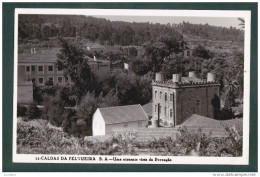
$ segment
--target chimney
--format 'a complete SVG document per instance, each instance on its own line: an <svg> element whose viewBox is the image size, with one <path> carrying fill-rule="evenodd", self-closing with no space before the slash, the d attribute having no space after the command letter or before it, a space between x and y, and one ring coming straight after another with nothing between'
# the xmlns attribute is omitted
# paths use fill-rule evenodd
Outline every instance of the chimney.
<svg viewBox="0 0 260 177"><path fill-rule="evenodd" d="M173 73L172 78L173 83L177 82L181 82L181 74L174 74Z"/></svg>
<svg viewBox="0 0 260 177"><path fill-rule="evenodd" d="M207 73L207 82L215 81L215 74L213 73Z"/></svg>
<svg viewBox="0 0 260 177"><path fill-rule="evenodd" d="M196 72L194 71L189 71L189 73L188 77L197 77L196 74Z"/></svg>
<svg viewBox="0 0 260 177"><path fill-rule="evenodd" d="M156 81L163 81L164 79L162 74L160 73L156 73L155 80Z"/></svg>

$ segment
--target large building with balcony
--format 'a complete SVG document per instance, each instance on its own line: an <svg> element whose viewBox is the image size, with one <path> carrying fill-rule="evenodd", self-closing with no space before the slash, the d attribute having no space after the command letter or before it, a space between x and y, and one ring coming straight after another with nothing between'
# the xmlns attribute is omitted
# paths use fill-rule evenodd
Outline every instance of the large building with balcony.
<svg viewBox="0 0 260 177"><path fill-rule="evenodd" d="M189 72L189 77L183 77L179 74L173 74L172 80L165 81L162 74L156 72L156 79L152 82L153 98L153 109L152 126L176 126L181 124L188 118L192 115L195 114L211 118L215 118L217 116L219 108L219 87L220 85L216 79L214 73L208 73L207 80L204 80L197 78L195 72Z"/></svg>

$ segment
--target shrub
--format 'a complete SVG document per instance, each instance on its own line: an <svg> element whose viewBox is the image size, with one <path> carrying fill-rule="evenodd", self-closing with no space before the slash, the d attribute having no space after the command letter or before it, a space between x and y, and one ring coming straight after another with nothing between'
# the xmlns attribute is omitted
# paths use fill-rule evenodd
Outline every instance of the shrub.
<svg viewBox="0 0 260 177"><path fill-rule="evenodd" d="M47 96L44 98L44 102L43 117L43 118L48 120L52 125L60 127L63 123L68 117L69 116L69 112L65 110L64 106L64 102L63 101L59 99L59 95L55 96L57 97Z"/></svg>
<svg viewBox="0 0 260 177"><path fill-rule="evenodd" d="M20 117L24 117L26 114L27 108L25 106L18 104L17 107L17 116Z"/></svg>
<svg viewBox="0 0 260 177"><path fill-rule="evenodd" d="M30 104L26 112L26 116L29 120L38 118L41 114L40 110L39 109L35 103L31 103L33 104Z"/></svg>

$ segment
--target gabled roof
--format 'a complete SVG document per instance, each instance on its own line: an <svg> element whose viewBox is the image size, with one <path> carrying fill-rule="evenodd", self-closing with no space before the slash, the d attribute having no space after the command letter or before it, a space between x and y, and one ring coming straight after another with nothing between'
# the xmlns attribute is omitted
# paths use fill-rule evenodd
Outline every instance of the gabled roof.
<svg viewBox="0 0 260 177"><path fill-rule="evenodd" d="M30 52L19 53L18 56L18 63L55 63L57 60L57 53L59 53L59 48L53 48L55 49L45 50L40 50L35 53L31 54ZM110 61L97 60L95 61L94 59L87 56L84 57L87 59L88 59L89 63L95 63L100 62L105 63Z"/></svg>
<svg viewBox="0 0 260 177"><path fill-rule="evenodd" d="M142 106L142 107L145 112L148 116L152 116L152 104L154 103L148 103Z"/></svg>
<svg viewBox="0 0 260 177"><path fill-rule="evenodd" d="M212 137L227 137L228 135L222 122L221 121L199 115L195 114L194 114L181 124L182 127L186 127L188 130L197 132L199 129L203 132L201 133L207 134Z"/></svg>
<svg viewBox="0 0 260 177"><path fill-rule="evenodd" d="M200 128L198 127L214 128L224 129L224 127L222 126L220 121L212 118L210 118L203 116L195 114L194 114L185 121L181 124L181 126L192 127L196 127Z"/></svg>
<svg viewBox="0 0 260 177"><path fill-rule="evenodd" d="M113 107L99 108L100 111L103 118L105 122L105 124L113 124L120 123L137 121L141 121L148 120L148 118L145 113L143 109L140 104L136 105L132 105L122 106Z"/></svg>

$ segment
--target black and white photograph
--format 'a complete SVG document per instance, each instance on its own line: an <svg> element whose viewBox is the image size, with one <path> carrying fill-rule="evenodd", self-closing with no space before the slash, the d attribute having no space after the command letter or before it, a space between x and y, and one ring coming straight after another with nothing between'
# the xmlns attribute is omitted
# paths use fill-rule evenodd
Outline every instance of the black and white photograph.
<svg viewBox="0 0 260 177"><path fill-rule="evenodd" d="M248 164L249 156L249 114L250 60L250 12L244 11L154 10L70 9L16 9L15 14L14 79L13 162L62 163L112 163L135 164L233 164L242 165Z"/></svg>

